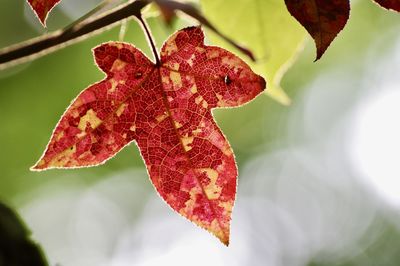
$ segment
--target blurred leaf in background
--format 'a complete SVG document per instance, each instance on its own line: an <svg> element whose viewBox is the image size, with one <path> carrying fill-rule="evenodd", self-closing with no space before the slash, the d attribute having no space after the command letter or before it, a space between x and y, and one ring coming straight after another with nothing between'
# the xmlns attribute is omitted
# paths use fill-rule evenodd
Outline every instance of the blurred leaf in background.
<svg viewBox="0 0 400 266"><path fill-rule="evenodd" d="M0 266L46 266L48 265L39 246L30 239L30 234L23 224L19 217L7 206L0 202Z"/></svg>
<svg viewBox="0 0 400 266"><path fill-rule="evenodd" d="M243 44L252 50L255 55L257 62L247 61L250 66L267 80L267 88L266 93L276 100L285 105L290 104L290 99L281 87L280 83L283 75L292 64L297 56L298 52L302 50L306 34L305 30L297 23L287 10L284 1L280 0L238 0L232 1L228 4L223 0L201 0L201 4L206 15L219 29L233 39ZM232 47L215 35L211 35L212 42L232 50Z"/></svg>

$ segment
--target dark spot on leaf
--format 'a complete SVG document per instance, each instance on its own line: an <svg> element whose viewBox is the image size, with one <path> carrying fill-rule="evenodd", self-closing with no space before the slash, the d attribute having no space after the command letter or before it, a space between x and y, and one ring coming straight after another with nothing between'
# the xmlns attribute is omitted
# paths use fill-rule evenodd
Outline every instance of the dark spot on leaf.
<svg viewBox="0 0 400 266"><path fill-rule="evenodd" d="M232 83L232 81L227 74L224 78L224 82L227 86L228 85Z"/></svg>

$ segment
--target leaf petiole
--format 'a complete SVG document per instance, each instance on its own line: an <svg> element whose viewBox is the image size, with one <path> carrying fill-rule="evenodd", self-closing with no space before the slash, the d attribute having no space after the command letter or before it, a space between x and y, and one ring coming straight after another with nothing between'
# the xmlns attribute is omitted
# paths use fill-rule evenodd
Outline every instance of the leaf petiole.
<svg viewBox="0 0 400 266"><path fill-rule="evenodd" d="M160 61L153 37L146 22L145 21L142 17L141 14L138 14L134 16L138 19L141 24L143 28L147 38L151 46L154 57L156 62L156 66L160 66L161 62Z"/></svg>

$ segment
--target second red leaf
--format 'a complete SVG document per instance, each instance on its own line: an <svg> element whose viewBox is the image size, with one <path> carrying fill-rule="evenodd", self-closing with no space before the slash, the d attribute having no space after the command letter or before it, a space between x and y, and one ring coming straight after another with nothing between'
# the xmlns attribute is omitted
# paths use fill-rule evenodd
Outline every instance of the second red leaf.
<svg viewBox="0 0 400 266"><path fill-rule="evenodd" d="M290 14L300 22L313 38L316 44L317 52L316 60L320 59L333 40L335 39L337 35L345 26L349 17L350 9L350 4L348 0L335 0L331 1L323 0L285 0L286 5Z"/></svg>

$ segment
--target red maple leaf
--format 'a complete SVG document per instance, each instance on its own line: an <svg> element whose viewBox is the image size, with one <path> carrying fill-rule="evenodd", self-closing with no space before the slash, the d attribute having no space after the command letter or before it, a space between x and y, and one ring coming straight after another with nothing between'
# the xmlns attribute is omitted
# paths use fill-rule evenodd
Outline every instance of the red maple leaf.
<svg viewBox="0 0 400 266"><path fill-rule="evenodd" d="M45 26L48 13L52 10L51 9L55 7L61 0L28 0L28 2L32 8L42 24Z"/></svg>
<svg viewBox="0 0 400 266"><path fill-rule="evenodd" d="M343 29L346 24L349 17L350 9L350 5L349 0L331 0L333 1L325 0L285 0L286 5L290 14L296 18L300 22L313 38L316 44L317 52L316 61L321 57L340 31Z"/></svg>
<svg viewBox="0 0 400 266"><path fill-rule="evenodd" d="M204 36L200 27L191 27L179 31L170 37L162 47L160 64L154 64L138 49L127 43L113 42L106 43L94 48L95 63L107 74L106 78L82 91L67 109L55 129L45 152L33 170L92 166L104 163L132 141L136 141L144 160L151 180L160 195L174 210L195 223L211 232L227 245L229 241L230 218L236 192L237 169L231 147L213 119L211 109L221 107L236 107L248 102L266 88L264 79L252 72L248 65L236 56L222 48L204 45Z"/></svg>
<svg viewBox="0 0 400 266"><path fill-rule="evenodd" d="M400 0L373 0L381 6L387 9L390 9L395 11L400 12Z"/></svg>

